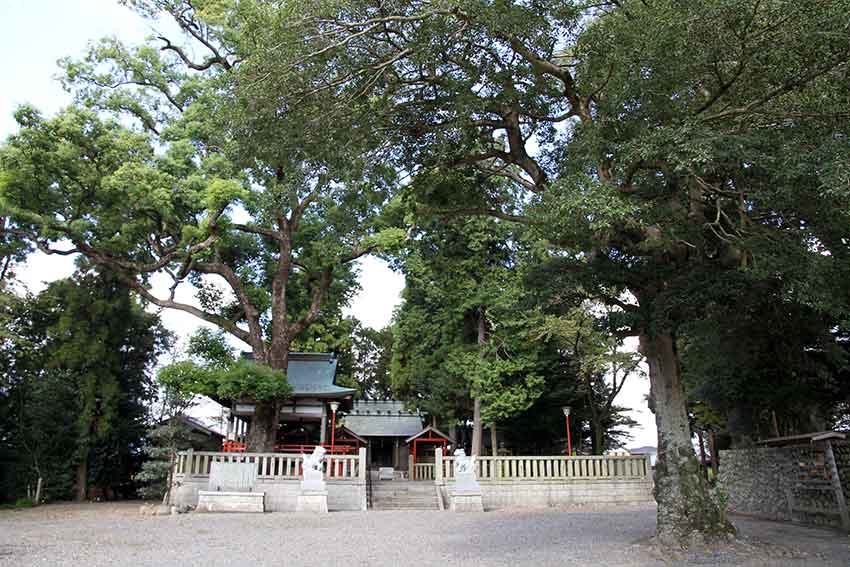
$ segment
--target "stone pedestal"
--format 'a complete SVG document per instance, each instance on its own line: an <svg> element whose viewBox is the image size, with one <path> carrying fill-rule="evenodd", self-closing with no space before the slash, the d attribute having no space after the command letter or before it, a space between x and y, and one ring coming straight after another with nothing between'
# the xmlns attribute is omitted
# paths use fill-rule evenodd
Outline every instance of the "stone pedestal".
<svg viewBox="0 0 850 567"><path fill-rule="evenodd" d="M468 457L462 449L457 449L455 453L455 484L450 492L450 510L457 512L483 512L483 504L481 488L475 475L475 457Z"/></svg>
<svg viewBox="0 0 850 567"><path fill-rule="evenodd" d="M302 490L297 497L296 512L317 513L328 513L327 497L328 493L327 490Z"/></svg>
<svg viewBox="0 0 850 567"><path fill-rule="evenodd" d="M484 512L483 503L481 491L455 490L450 491L450 510L454 512Z"/></svg>
<svg viewBox="0 0 850 567"><path fill-rule="evenodd" d="M204 491L202 490L198 492L198 503L197 510L207 512L223 512L264 513L264 492L238 492Z"/></svg>

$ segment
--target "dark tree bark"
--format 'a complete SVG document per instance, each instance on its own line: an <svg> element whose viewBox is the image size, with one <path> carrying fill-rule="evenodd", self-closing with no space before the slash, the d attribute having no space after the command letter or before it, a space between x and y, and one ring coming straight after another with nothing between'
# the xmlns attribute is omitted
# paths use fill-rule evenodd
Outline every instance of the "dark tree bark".
<svg viewBox="0 0 850 567"><path fill-rule="evenodd" d="M726 518L724 510L711 498L705 478L701 475L698 461L691 442L691 432L686 407L686 394L680 379L679 366L673 333L663 331L653 335L646 333L640 334L640 351L646 358L649 369L650 382L658 433L658 451L655 472L655 496L657 503L657 536L662 543L675 545L687 540L688 536L695 531L708 535L732 534L735 530Z"/></svg>
<svg viewBox="0 0 850 567"><path fill-rule="evenodd" d="M482 449L483 429L481 419L481 401L480 396L474 394L473 405L473 425L471 455L482 455ZM480 355L484 357L484 347L487 341L486 332L486 325L485 310L483 306L478 308L478 332L477 341L480 351Z"/></svg>
<svg viewBox="0 0 850 567"><path fill-rule="evenodd" d="M276 440L276 436L278 425L278 404L275 402L255 402L255 412L252 417L251 424L246 440L247 448L248 452L273 452Z"/></svg>
<svg viewBox="0 0 850 567"><path fill-rule="evenodd" d="M83 454L77 468L75 487L75 501L81 502L86 500L87 494L88 461L88 451L86 450Z"/></svg>
<svg viewBox="0 0 850 567"><path fill-rule="evenodd" d="M473 421L472 440L471 455L481 455L482 451L482 438L483 436L481 420L481 398L476 396L473 400Z"/></svg>
<svg viewBox="0 0 850 567"><path fill-rule="evenodd" d="M246 438L247 452L274 452L279 424L279 416L280 406L279 401L256 401L255 406L255 412L251 420L251 425ZM277 370L286 371L288 366L289 349L291 344L291 340L281 345L279 352L274 352L265 361L265 354L259 362L264 363ZM255 360L258 355L255 351Z"/></svg>

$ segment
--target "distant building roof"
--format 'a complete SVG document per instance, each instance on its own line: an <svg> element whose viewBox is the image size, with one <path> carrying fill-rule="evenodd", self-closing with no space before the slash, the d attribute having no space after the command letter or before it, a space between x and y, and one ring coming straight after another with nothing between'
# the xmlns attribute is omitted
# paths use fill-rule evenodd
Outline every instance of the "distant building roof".
<svg viewBox="0 0 850 567"><path fill-rule="evenodd" d="M846 438L845 432L835 431L824 431L783 437L768 438L757 442L758 445L790 445L822 441L832 439L842 440Z"/></svg>
<svg viewBox="0 0 850 567"><path fill-rule="evenodd" d="M338 398L356 394L355 389L338 386L334 383L338 361L333 353L312 353L290 352L287 370L287 379L293 389L293 396L300 397ZM243 358L252 360L254 356L250 353L243 353Z"/></svg>
<svg viewBox="0 0 850 567"><path fill-rule="evenodd" d="M403 402L392 400L359 400L354 402L353 409L345 417L344 421L345 427L360 437L402 437L407 438L420 432L424 426L421 414L405 410Z"/></svg>
<svg viewBox="0 0 850 567"><path fill-rule="evenodd" d="M179 414L171 418L163 420L161 423L166 423L169 421L174 419L179 420L192 429L209 437L220 440L224 437L220 432L214 430L195 418L185 414Z"/></svg>
<svg viewBox="0 0 850 567"><path fill-rule="evenodd" d="M628 452L633 455L650 454L652 455L657 454L657 448L653 446L643 446L639 447L627 449Z"/></svg>

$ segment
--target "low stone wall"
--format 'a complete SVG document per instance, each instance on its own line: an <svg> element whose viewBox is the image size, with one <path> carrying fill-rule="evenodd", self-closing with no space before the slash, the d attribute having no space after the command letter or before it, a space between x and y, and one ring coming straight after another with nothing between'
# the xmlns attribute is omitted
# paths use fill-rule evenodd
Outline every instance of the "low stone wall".
<svg viewBox="0 0 850 567"><path fill-rule="evenodd" d="M484 510L492 510L508 508L540 508L587 504L629 503L648 502L653 501L652 480L646 479L574 479L482 481L480 481ZM449 502L448 497L455 483L449 482L440 487L444 502Z"/></svg>
<svg viewBox="0 0 850 567"><path fill-rule="evenodd" d="M366 488L364 483L356 480L332 480L326 482L328 493L328 511L366 511ZM268 480L262 479L257 481L255 491L265 493L265 510L273 512L295 512L297 503L297 497L300 491L300 480ZM207 490L208 484L208 478L183 479L172 491L172 503L179 506L185 505L196 506L198 501L198 490Z"/></svg>
<svg viewBox="0 0 850 567"><path fill-rule="evenodd" d="M775 448L761 447L720 451L719 486L728 495L729 511L752 515L775 520L790 520L791 516L787 496L787 484L791 481L795 466L794 451L784 448Z"/></svg>
<svg viewBox="0 0 850 567"><path fill-rule="evenodd" d="M846 447L844 443L811 443L779 447L763 447L721 451L719 481L721 489L727 494L730 511L771 519L850 529L850 518L847 514L846 483ZM831 453L835 455L835 467L832 460Z"/></svg>

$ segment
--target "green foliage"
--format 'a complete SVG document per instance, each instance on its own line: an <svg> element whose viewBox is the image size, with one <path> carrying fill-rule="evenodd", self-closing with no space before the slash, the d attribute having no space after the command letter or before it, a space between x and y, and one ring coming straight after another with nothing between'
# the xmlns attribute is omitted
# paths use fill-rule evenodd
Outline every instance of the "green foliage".
<svg viewBox="0 0 850 567"><path fill-rule="evenodd" d="M39 477L43 478L45 499L69 498L75 485L78 465L87 463L87 484L117 493L132 494L131 477L138 469L148 415L146 407L154 395L150 371L156 357L169 343L171 337L160 325L157 317L147 313L109 276L80 273L72 279L54 282L38 296L12 297L6 336L0 347L4 381L0 390L0 428L9 444L7 451L11 459L4 463L4 477L9 473L14 479L14 492L21 494L27 486L34 487Z"/></svg>
<svg viewBox="0 0 850 567"><path fill-rule="evenodd" d="M139 485L138 494L145 499L160 498L167 502L174 484L173 473L173 466L178 451L195 447L196 437L184 419L185 414L194 405L195 395L186 394L169 384L160 384L160 390L153 416L153 422L147 433L144 448L145 459L139 471L134 477L133 481Z"/></svg>
<svg viewBox="0 0 850 567"><path fill-rule="evenodd" d="M694 412L699 423L722 428L736 443L775 435L774 422L782 436L801 432L827 430L839 425L835 420L843 413L841 405L848 392L846 378L848 366L847 329L839 322L796 300L778 283L753 282L744 274L739 274L726 284L731 296L725 302L712 304L703 318L689 323L679 339L684 375L695 403Z"/></svg>
<svg viewBox="0 0 850 567"><path fill-rule="evenodd" d="M283 400L291 395L291 387L287 382L285 373L247 360L237 360L223 367L209 366L190 361L178 362L162 368L158 374L158 381L165 386L174 388L183 393L209 396L215 399L226 400L239 400L276 401Z"/></svg>
<svg viewBox="0 0 850 567"><path fill-rule="evenodd" d="M449 423L466 419L470 414L472 398L478 397L483 401L482 418L487 423L495 423L528 408L541 393L543 384L540 351L523 329L535 312L524 313L522 275L515 265L519 256L513 234L505 224L486 218L453 218L431 213L441 194L455 183L455 193L474 181L464 177L431 175L416 181L411 199L412 216L417 222L420 231L396 260L405 273L407 286L403 293L404 302L396 315L392 368L393 389L425 411ZM488 341L480 345L478 327L483 313Z"/></svg>
<svg viewBox="0 0 850 567"><path fill-rule="evenodd" d="M205 327L201 327L190 336L187 347L187 354L191 357L202 360L206 364L214 368L225 368L232 364L235 360L234 349L228 343L226 338L221 331L216 332Z"/></svg>
<svg viewBox="0 0 850 567"><path fill-rule="evenodd" d="M393 329L389 326L379 330L359 325L353 330L353 343L352 348L354 356L353 385L358 391L358 398L365 399L390 399L394 397L391 378L391 366L393 355Z"/></svg>
<svg viewBox="0 0 850 567"><path fill-rule="evenodd" d="M459 352L455 351L451 353L445 364L446 372L462 377L469 382L471 395L480 397L483 403L482 418L486 423L496 423L527 409L540 394L544 385L543 377L534 372L540 369L534 365L536 361L515 357L511 359L492 357L482 357L480 353L475 351Z"/></svg>
<svg viewBox="0 0 850 567"><path fill-rule="evenodd" d="M19 509L30 508L34 507L36 503L32 499L28 498L20 498L14 502L14 508Z"/></svg>
<svg viewBox="0 0 850 567"><path fill-rule="evenodd" d="M583 405L579 407L579 419L586 410L588 416L590 445L594 454L602 454L605 450L621 447L630 437L627 427L637 424L623 413L627 408L614 404L627 379L642 378L643 373L638 366L642 359L636 352L625 349L621 339L611 332L612 310L607 312L598 305L583 304L558 315L548 314L544 317L537 331L539 337L553 342L559 350L569 354L569 361L579 382L576 393L584 398ZM549 294L557 293L550 289Z"/></svg>

